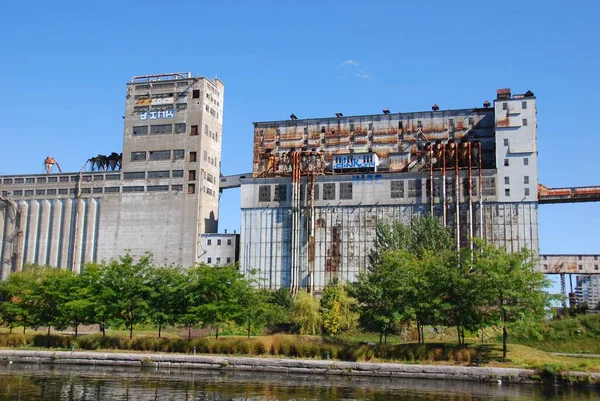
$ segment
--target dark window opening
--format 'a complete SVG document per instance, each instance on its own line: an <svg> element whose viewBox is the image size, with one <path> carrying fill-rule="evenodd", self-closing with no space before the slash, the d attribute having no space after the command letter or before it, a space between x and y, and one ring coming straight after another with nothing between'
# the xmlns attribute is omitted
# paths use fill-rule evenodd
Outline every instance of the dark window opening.
<svg viewBox="0 0 600 401"><path fill-rule="evenodd" d="M154 125L150 126L150 134L171 134L172 132L172 128L173 128L172 124L162 124L160 125Z"/></svg>
<svg viewBox="0 0 600 401"><path fill-rule="evenodd" d="M195 184L191 183L192 184L188 184L188 194L194 194L195 192Z"/></svg>
<svg viewBox="0 0 600 401"><path fill-rule="evenodd" d="M150 151L149 154L149 160L169 160L170 158L170 154L171 154L170 150L161 150L159 151Z"/></svg>
<svg viewBox="0 0 600 401"><path fill-rule="evenodd" d="M131 161L142 161L146 160L146 152L131 152Z"/></svg>
<svg viewBox="0 0 600 401"><path fill-rule="evenodd" d="M189 156L189 162L196 162L197 160L197 152L193 151L190 151Z"/></svg>
<svg viewBox="0 0 600 401"><path fill-rule="evenodd" d="M134 136L141 135L147 135L148 133L148 126L134 126L133 129L133 134Z"/></svg>
<svg viewBox="0 0 600 401"><path fill-rule="evenodd" d="M150 185L146 187L148 192L169 191L169 185Z"/></svg>
<svg viewBox="0 0 600 401"><path fill-rule="evenodd" d="M352 183L340 183L340 199L346 200L350 200L353 198Z"/></svg>
<svg viewBox="0 0 600 401"><path fill-rule="evenodd" d="M190 135L193 136L197 136L198 134L198 125L192 125L191 128Z"/></svg>
<svg viewBox="0 0 600 401"><path fill-rule="evenodd" d="M179 123L175 124L175 133L180 134L185 133L186 131L186 124L184 123Z"/></svg>
<svg viewBox="0 0 600 401"><path fill-rule="evenodd" d="M270 202L271 198L271 185L260 185L259 188L259 202Z"/></svg>
<svg viewBox="0 0 600 401"><path fill-rule="evenodd" d="M144 192L144 186L124 186L122 191L125 192Z"/></svg>
<svg viewBox="0 0 600 401"><path fill-rule="evenodd" d="M335 200L336 198L336 184L334 183L326 183L324 184L323 185L323 200Z"/></svg>
<svg viewBox="0 0 600 401"><path fill-rule="evenodd" d="M391 181L391 198L396 199L400 198L404 198L404 182L402 181Z"/></svg>
<svg viewBox="0 0 600 401"><path fill-rule="evenodd" d="M197 180L196 179L196 170L189 170L188 173L188 180L193 181Z"/></svg>
<svg viewBox="0 0 600 401"><path fill-rule="evenodd" d="M148 178L169 178L169 172L168 170L164 170L162 171L149 171L148 174Z"/></svg>
<svg viewBox="0 0 600 401"><path fill-rule="evenodd" d="M273 201L286 201L287 197L287 185L283 184L279 184L275 186Z"/></svg>
<svg viewBox="0 0 600 401"><path fill-rule="evenodd" d="M175 160L179 159L183 159L185 154L185 151L182 149L178 149L173 151L173 159Z"/></svg>
<svg viewBox="0 0 600 401"><path fill-rule="evenodd" d="M193 95L192 97L196 99L196 98L200 98L200 90L196 89L193 90Z"/></svg>
<svg viewBox="0 0 600 401"><path fill-rule="evenodd" d="M125 172L123 175L123 179L126 180L141 179L145 179L145 172Z"/></svg>

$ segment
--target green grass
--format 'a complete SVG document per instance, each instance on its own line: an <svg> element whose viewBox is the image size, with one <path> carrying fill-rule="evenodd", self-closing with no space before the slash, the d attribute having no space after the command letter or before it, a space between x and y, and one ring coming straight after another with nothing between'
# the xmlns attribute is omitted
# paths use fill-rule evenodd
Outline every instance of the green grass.
<svg viewBox="0 0 600 401"><path fill-rule="evenodd" d="M550 321L544 324L542 331L543 340L534 341L527 339L523 339L516 337L509 340L545 351L554 352L589 354L600 354L600 315L580 315L574 318L568 318Z"/></svg>

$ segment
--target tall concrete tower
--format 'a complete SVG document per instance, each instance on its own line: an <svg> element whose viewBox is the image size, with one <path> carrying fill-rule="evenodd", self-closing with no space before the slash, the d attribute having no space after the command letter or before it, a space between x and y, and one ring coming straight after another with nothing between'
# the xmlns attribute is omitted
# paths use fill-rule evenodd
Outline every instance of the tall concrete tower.
<svg viewBox="0 0 600 401"><path fill-rule="evenodd" d="M123 189L114 223L110 225L114 232L114 242L108 238L103 253L109 254L111 248L123 249L119 244L137 244L137 252L147 248L151 242L157 263L177 263L189 266L197 261L199 234L217 232L219 183L221 151L224 85L219 79L212 80L202 77L192 77L190 72L154 75L136 76L127 84L123 152ZM145 237L140 241L140 234Z"/></svg>

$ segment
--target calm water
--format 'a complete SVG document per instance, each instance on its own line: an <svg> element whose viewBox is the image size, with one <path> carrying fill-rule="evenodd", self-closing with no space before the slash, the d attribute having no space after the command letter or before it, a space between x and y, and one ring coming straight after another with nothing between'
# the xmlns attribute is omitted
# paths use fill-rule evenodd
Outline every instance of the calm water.
<svg viewBox="0 0 600 401"><path fill-rule="evenodd" d="M226 373L202 371L175 371L150 369L79 367L52 367L32 365L14 365L0 365L0 400L74 400L132 400L261 400L330 400L334 401L351 400L441 400L464 401L487 400L600 400L600 391L550 386L493 384L424 380L323 377L315 375L283 375L252 373Z"/></svg>

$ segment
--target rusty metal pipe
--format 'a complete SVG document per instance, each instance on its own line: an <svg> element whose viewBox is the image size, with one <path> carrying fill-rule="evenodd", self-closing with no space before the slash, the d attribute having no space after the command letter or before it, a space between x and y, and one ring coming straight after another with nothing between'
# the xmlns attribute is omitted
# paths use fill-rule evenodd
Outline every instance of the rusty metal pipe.
<svg viewBox="0 0 600 401"><path fill-rule="evenodd" d="M478 143L479 153L479 218L480 238L484 240L483 221L483 190L482 167L483 169L482 160L482 143L480 142Z"/></svg>
<svg viewBox="0 0 600 401"><path fill-rule="evenodd" d="M434 187L433 166L433 147L434 146L430 145L430 158L429 162L430 166L430 213L433 217L434 211Z"/></svg>
<svg viewBox="0 0 600 401"><path fill-rule="evenodd" d="M473 215L472 192L472 150L471 141L468 144L468 182L469 212L468 216L469 218L469 243L472 256L473 246Z"/></svg>
<svg viewBox="0 0 600 401"><path fill-rule="evenodd" d="M316 174L314 168L317 166L313 166L313 170L311 176L310 208L311 213L310 228L309 247L308 251L309 261L309 269L308 273L309 277L308 288L308 292L311 293L314 291L314 277L315 255L315 199L314 195L315 183L315 178Z"/></svg>
<svg viewBox="0 0 600 401"><path fill-rule="evenodd" d="M455 194L456 198L455 200L456 210L456 214L455 218L456 222L456 247L458 252L460 249L460 201L459 164L459 155L458 146L459 145L455 144Z"/></svg>
<svg viewBox="0 0 600 401"><path fill-rule="evenodd" d="M447 206L446 183L446 144L442 144L442 188L443 210L443 226L446 227L447 223Z"/></svg>

